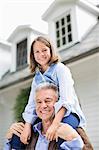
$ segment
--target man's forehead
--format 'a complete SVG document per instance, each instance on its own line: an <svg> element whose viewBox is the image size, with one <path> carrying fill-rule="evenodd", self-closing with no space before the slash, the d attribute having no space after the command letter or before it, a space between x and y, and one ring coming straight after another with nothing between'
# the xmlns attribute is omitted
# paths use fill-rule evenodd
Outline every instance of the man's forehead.
<svg viewBox="0 0 99 150"><path fill-rule="evenodd" d="M40 89L40 90L36 92L36 99L54 99L56 96L56 94L54 90L50 89Z"/></svg>
<svg viewBox="0 0 99 150"><path fill-rule="evenodd" d="M49 93L50 96L53 92L53 94L57 93L52 89L42 89L44 88L40 89L35 93L37 94L41 93L39 94L48 93Z"/></svg>

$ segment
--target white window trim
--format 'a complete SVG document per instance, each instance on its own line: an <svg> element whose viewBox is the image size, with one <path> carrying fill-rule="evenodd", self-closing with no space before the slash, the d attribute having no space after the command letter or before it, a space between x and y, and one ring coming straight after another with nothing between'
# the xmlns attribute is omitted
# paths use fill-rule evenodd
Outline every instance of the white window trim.
<svg viewBox="0 0 99 150"><path fill-rule="evenodd" d="M54 22L55 32L55 36L56 48L59 50L57 51L61 51L61 50L69 47L72 46L73 42L73 34L72 21L72 16L71 9L65 12L60 16L55 19ZM70 42L67 41L68 40L68 36L67 38L68 34L66 33L70 33L66 31L65 35L66 39L66 43L68 43L63 45L61 44L61 46L59 47L57 47L57 43L56 30L57 32L56 26L56 22L59 21L60 22L62 18L64 18L68 15L70 14L71 22L70 20L71 27L72 41ZM60 38L58 39L61 39L61 43L62 42L62 34L60 34ZM67 22L66 21L65 25L64 25L66 30L67 30L66 26ZM59 30L60 32L61 29L60 28L62 28L62 26L59 26Z"/></svg>

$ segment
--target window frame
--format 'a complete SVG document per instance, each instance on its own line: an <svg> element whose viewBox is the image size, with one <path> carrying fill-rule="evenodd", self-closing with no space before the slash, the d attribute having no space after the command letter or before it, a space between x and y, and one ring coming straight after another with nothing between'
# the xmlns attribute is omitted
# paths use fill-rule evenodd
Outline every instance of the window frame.
<svg viewBox="0 0 99 150"><path fill-rule="evenodd" d="M66 12L59 17L54 21L55 29L55 33L56 45L57 49L61 50L63 48L67 47L73 43L73 34L72 23L72 19L71 10L70 10ZM67 21L67 16L70 16L70 20L69 21L69 17ZM56 24L58 24L57 28L56 29Z"/></svg>
<svg viewBox="0 0 99 150"><path fill-rule="evenodd" d="M16 44L16 70L20 70L26 67L27 65L27 53L28 55L27 48L27 44L28 40L29 39L25 38L24 39L20 41L17 43Z"/></svg>

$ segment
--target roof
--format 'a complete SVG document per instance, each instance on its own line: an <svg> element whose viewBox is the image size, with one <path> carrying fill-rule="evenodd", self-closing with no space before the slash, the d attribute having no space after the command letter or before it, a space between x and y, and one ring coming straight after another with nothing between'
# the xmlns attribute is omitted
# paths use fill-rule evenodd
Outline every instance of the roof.
<svg viewBox="0 0 99 150"><path fill-rule="evenodd" d="M62 61L67 61L69 60L85 54L88 53L92 53L91 51L93 51L93 53L97 52L99 52L99 21L93 28L86 36L86 38L85 36L83 40L82 38L82 41L73 45L71 45L73 46L66 49L62 50L59 52L62 58Z"/></svg>
<svg viewBox="0 0 99 150"><path fill-rule="evenodd" d="M23 82L28 79L31 79L29 78L33 79L33 74L30 74L29 68L27 66L26 68L19 71L15 71L17 72L11 73L8 69L6 73L5 71L5 73L2 77L0 81L0 89L2 89L9 86L13 85L17 83Z"/></svg>
<svg viewBox="0 0 99 150"><path fill-rule="evenodd" d="M0 38L0 45L7 47L11 47L11 43L8 42Z"/></svg>
<svg viewBox="0 0 99 150"><path fill-rule="evenodd" d="M42 19L46 21L47 21L47 20L49 17L53 12L57 6L63 3L65 4L68 3L66 4L70 3L74 3L72 2L77 3L79 4L77 5L79 5L90 11L96 15L99 15L99 8L96 7L96 6L89 2L85 0L55 0L49 7L42 16Z"/></svg>
<svg viewBox="0 0 99 150"><path fill-rule="evenodd" d="M9 37L8 40L10 43L12 41L15 35L19 32L23 30L29 29L31 31L35 33L33 34L39 34L40 35L44 33L38 31L34 29L33 28L31 25L21 25L17 27L16 28Z"/></svg>

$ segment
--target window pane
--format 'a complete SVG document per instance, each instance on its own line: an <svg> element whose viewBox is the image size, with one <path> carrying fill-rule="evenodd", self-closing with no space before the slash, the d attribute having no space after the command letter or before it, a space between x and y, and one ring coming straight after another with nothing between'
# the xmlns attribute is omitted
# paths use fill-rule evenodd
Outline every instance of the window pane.
<svg viewBox="0 0 99 150"><path fill-rule="evenodd" d="M63 26L65 23L65 21L63 17L61 20L61 25Z"/></svg>
<svg viewBox="0 0 99 150"><path fill-rule="evenodd" d="M20 43L17 44L17 53L16 57L18 58L16 58L17 62L17 69L23 68L21 67L27 64L27 39L25 39L25 40L20 42Z"/></svg>
<svg viewBox="0 0 99 150"><path fill-rule="evenodd" d="M66 43L66 37L63 37L62 40L62 44L65 45Z"/></svg>
<svg viewBox="0 0 99 150"><path fill-rule="evenodd" d="M67 23L71 21L70 17L70 13L68 16L67 14Z"/></svg>
<svg viewBox="0 0 99 150"><path fill-rule="evenodd" d="M62 28L62 35L66 34L65 33L65 28L66 27Z"/></svg>
<svg viewBox="0 0 99 150"><path fill-rule="evenodd" d="M60 36L60 34L59 29L56 33L57 38L61 37Z"/></svg>
<svg viewBox="0 0 99 150"><path fill-rule="evenodd" d="M66 15L65 13L65 15L60 18L60 19L55 22L56 29L55 27L56 31L56 44L58 48L62 46L67 44L72 41L72 32L71 19L71 15L70 14Z"/></svg>
<svg viewBox="0 0 99 150"><path fill-rule="evenodd" d="M60 47L60 40L57 40L57 47Z"/></svg>
<svg viewBox="0 0 99 150"><path fill-rule="evenodd" d="M71 30L71 25L70 23L67 27L67 31L70 32Z"/></svg>
<svg viewBox="0 0 99 150"><path fill-rule="evenodd" d="M69 34L68 37L68 42L71 42L72 40L72 34Z"/></svg>
<svg viewBox="0 0 99 150"><path fill-rule="evenodd" d="M56 29L60 28L59 27L59 21L57 21L56 24Z"/></svg>

